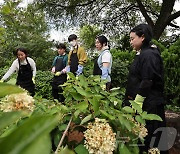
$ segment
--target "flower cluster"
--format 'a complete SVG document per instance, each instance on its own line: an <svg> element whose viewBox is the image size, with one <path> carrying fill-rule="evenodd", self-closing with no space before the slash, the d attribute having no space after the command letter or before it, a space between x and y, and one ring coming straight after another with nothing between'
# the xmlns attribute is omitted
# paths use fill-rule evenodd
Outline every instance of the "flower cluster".
<svg viewBox="0 0 180 154"><path fill-rule="evenodd" d="M102 119L95 118L95 122L93 123L89 123L87 127L88 129L84 132L85 140L85 146L88 150L90 154L112 154L115 147L116 137L115 139L116 134L114 133L113 133L112 129L109 124L108 124L106 120Z"/></svg>
<svg viewBox="0 0 180 154"><path fill-rule="evenodd" d="M148 135L148 131L143 124L135 123L135 127L132 129L132 133L133 131L136 135L140 136L138 137L142 139Z"/></svg>
<svg viewBox="0 0 180 154"><path fill-rule="evenodd" d="M148 154L160 154L160 152L158 148L153 148L148 150Z"/></svg>
<svg viewBox="0 0 180 154"><path fill-rule="evenodd" d="M24 110L33 111L34 107L34 101L33 97L30 96L26 93L28 92L22 92L24 93L13 94L6 96L2 102L0 102L0 110L5 111L3 112L7 112L19 110Z"/></svg>

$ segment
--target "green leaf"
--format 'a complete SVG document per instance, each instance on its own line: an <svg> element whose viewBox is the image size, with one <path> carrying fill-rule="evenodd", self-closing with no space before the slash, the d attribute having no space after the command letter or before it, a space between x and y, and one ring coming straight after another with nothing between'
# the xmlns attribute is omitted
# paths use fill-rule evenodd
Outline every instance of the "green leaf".
<svg viewBox="0 0 180 154"><path fill-rule="evenodd" d="M75 154L75 152L69 149L68 149L67 145L63 150L58 153L59 154Z"/></svg>
<svg viewBox="0 0 180 154"><path fill-rule="evenodd" d="M162 121L162 118L159 116L155 114L149 114L145 113L147 114L142 114L142 118L148 120L155 120Z"/></svg>
<svg viewBox="0 0 180 154"><path fill-rule="evenodd" d="M5 83L0 83L0 98L5 97L7 95L18 93L26 92L23 90L24 89L18 87L18 86Z"/></svg>
<svg viewBox="0 0 180 154"><path fill-rule="evenodd" d="M34 144L32 145L37 146L34 142L41 137L45 136L43 135L48 135L51 130L56 126L58 122L60 117L58 116L48 116L43 115L39 116L33 116L28 119L23 123L9 135L3 139L0 143L0 153L4 153L19 154L23 153L23 151L31 146L31 148L29 150L33 151L33 146L30 145ZM43 150L50 151L49 146L48 146Z"/></svg>
<svg viewBox="0 0 180 154"><path fill-rule="evenodd" d="M84 97L78 93L74 92L71 93L71 94L75 100L79 101L84 99Z"/></svg>
<svg viewBox="0 0 180 154"><path fill-rule="evenodd" d="M79 87L75 86L74 87L77 91L77 92L83 96L88 97L88 93L83 89Z"/></svg>
<svg viewBox="0 0 180 154"><path fill-rule="evenodd" d="M80 75L78 79L81 81L79 83L82 87L87 88L88 86L87 82L84 76L82 75Z"/></svg>
<svg viewBox="0 0 180 154"><path fill-rule="evenodd" d="M88 107L88 103L84 101L82 102L81 102L76 105L75 106L76 109L81 111L85 111Z"/></svg>
<svg viewBox="0 0 180 154"><path fill-rule="evenodd" d="M30 144L29 145L28 147L23 150L20 154L39 154L41 153L46 154L50 154L51 152L51 140L50 135L45 135L41 136L35 140L35 141Z"/></svg>
<svg viewBox="0 0 180 154"><path fill-rule="evenodd" d="M115 120L115 117L111 115L105 111L104 110L100 110L101 113L105 116L111 120Z"/></svg>
<svg viewBox="0 0 180 154"><path fill-rule="evenodd" d="M126 145L122 143L122 144L119 145L119 153L122 154L131 154L131 153L128 149Z"/></svg>
<svg viewBox="0 0 180 154"><path fill-rule="evenodd" d="M143 119L142 118L140 115L137 115L135 118L137 122L142 123L140 124L145 124L145 120Z"/></svg>
<svg viewBox="0 0 180 154"><path fill-rule="evenodd" d="M82 125L90 120L91 120L92 116L92 114L91 114L87 116L81 121L80 125Z"/></svg>
<svg viewBox="0 0 180 154"><path fill-rule="evenodd" d="M85 146L81 144L79 145L74 149L77 154L89 154L88 150L84 147Z"/></svg>
<svg viewBox="0 0 180 154"><path fill-rule="evenodd" d="M73 73L69 72L67 73L70 78L70 79L75 80L76 80L76 78Z"/></svg>
<svg viewBox="0 0 180 154"><path fill-rule="evenodd" d="M98 101L96 97L93 97L93 99L89 99L89 101L91 104L95 113L99 110L100 103L99 99Z"/></svg>
<svg viewBox="0 0 180 154"><path fill-rule="evenodd" d="M67 128L67 124L61 124L63 125L59 126L59 130L62 131L63 131Z"/></svg>
<svg viewBox="0 0 180 154"><path fill-rule="evenodd" d="M137 110L138 113L142 113L142 108L137 104L133 101L129 101L134 109Z"/></svg>
<svg viewBox="0 0 180 154"><path fill-rule="evenodd" d="M120 116L118 117L120 124L121 122L121 126L122 124L125 128L126 127L130 132L132 128L130 122L122 116Z"/></svg>
<svg viewBox="0 0 180 154"><path fill-rule="evenodd" d="M125 112L130 113L135 113L135 112L131 107L127 106L126 106L122 108Z"/></svg>
<svg viewBox="0 0 180 154"><path fill-rule="evenodd" d="M23 116L25 115L25 112L5 112L1 114L0 117L0 130L3 129L11 124L15 122Z"/></svg>

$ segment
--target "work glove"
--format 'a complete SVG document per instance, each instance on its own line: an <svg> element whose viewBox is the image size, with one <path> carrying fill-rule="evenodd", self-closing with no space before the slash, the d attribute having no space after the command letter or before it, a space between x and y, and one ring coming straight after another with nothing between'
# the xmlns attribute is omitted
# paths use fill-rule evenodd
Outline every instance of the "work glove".
<svg viewBox="0 0 180 154"><path fill-rule="evenodd" d="M142 110L142 108L144 100L146 97L140 96L142 95L137 94L135 98L134 102L139 105Z"/></svg>
<svg viewBox="0 0 180 154"><path fill-rule="evenodd" d="M103 67L101 68L102 72L101 79L105 80L106 79L107 79L109 72L107 67Z"/></svg>
<svg viewBox="0 0 180 154"><path fill-rule="evenodd" d="M32 77L32 80L35 85L35 77Z"/></svg>
<svg viewBox="0 0 180 154"><path fill-rule="evenodd" d="M66 73L70 72L70 66L69 65L65 67L65 69Z"/></svg>
<svg viewBox="0 0 180 154"><path fill-rule="evenodd" d="M78 71L77 69L76 74L78 77L81 73L82 75L83 70L83 66L82 65L78 65Z"/></svg>
<svg viewBox="0 0 180 154"><path fill-rule="evenodd" d="M55 76L60 76L62 73L59 71L55 73Z"/></svg>
<svg viewBox="0 0 180 154"><path fill-rule="evenodd" d="M53 67L51 71L53 73L55 73L55 67Z"/></svg>
<svg viewBox="0 0 180 154"><path fill-rule="evenodd" d="M1 78L0 83L3 83L5 81L2 79Z"/></svg>

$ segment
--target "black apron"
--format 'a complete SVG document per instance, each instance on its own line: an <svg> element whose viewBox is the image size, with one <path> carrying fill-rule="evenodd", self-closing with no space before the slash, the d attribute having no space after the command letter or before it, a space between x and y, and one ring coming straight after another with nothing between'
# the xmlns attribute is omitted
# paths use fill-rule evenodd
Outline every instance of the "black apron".
<svg viewBox="0 0 180 154"><path fill-rule="evenodd" d="M70 57L70 63L71 61L70 66L70 72L72 72L75 76L76 74L77 69L78 71L78 66L79 62L77 54L78 48L77 48L75 53L74 54L72 50L72 53Z"/></svg>
<svg viewBox="0 0 180 154"><path fill-rule="evenodd" d="M138 91L139 86L141 81L139 76L137 74L137 67L139 58L139 54L138 56L137 54L132 64L130 65L128 78L127 83L126 91L125 95L125 99L128 100L134 100ZM125 105L130 105L129 103Z"/></svg>
<svg viewBox="0 0 180 154"><path fill-rule="evenodd" d="M52 84L52 88L54 89L58 89L59 87L57 86L64 84L65 81L66 83L67 78L67 74L62 74L59 76L54 76ZM57 58L55 66L55 72L59 72L63 70L65 67L66 66L63 62L65 56L62 57L64 58Z"/></svg>
<svg viewBox="0 0 180 154"><path fill-rule="evenodd" d="M18 74L16 85L18 85L23 88L27 90L32 96L34 95L35 87L35 86L32 80L33 74L32 69L26 57L26 61L27 63L26 65L22 65L20 64L20 60L18 60L19 65L19 69Z"/></svg>
<svg viewBox="0 0 180 154"><path fill-rule="evenodd" d="M99 67L98 62L98 57L94 60L94 64L93 75L102 75L102 71Z"/></svg>

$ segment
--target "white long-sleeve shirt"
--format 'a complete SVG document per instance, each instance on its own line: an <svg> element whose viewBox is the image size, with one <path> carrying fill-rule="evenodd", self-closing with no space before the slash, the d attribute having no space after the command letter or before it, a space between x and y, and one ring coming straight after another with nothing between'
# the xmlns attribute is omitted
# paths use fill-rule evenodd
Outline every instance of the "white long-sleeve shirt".
<svg viewBox="0 0 180 154"><path fill-rule="evenodd" d="M4 76L3 76L2 80L5 80L9 78L15 71L18 72L19 70L19 63L17 58L16 60L14 60L11 66ZM27 59L32 69L33 73L33 77L37 76L36 75L36 65L33 59L29 57L27 57ZM24 61L20 61L20 65L27 65L27 63L26 58Z"/></svg>

